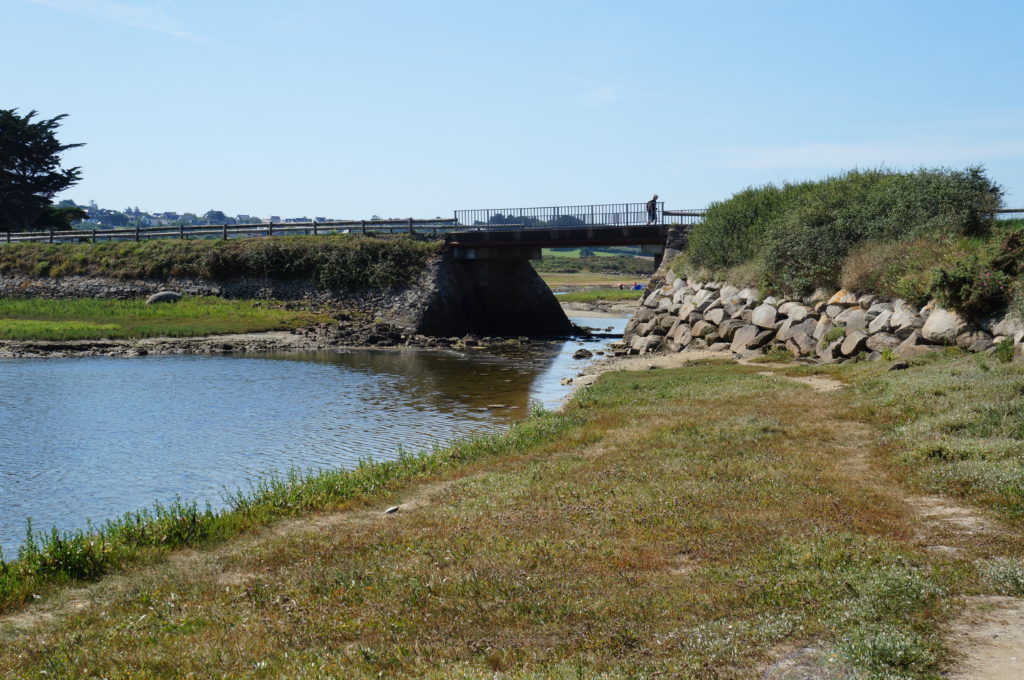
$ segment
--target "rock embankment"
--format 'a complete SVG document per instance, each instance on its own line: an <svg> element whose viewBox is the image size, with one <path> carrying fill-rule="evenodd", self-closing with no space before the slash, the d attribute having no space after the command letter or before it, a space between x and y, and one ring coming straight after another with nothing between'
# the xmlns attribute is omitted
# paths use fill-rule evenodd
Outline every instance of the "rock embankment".
<svg viewBox="0 0 1024 680"><path fill-rule="evenodd" d="M806 298L762 296L756 288L742 288L719 282L699 282L668 274L663 285L651 288L628 325L619 352L626 355L691 350L729 351L742 357L762 353L769 348L784 348L794 355L829 363L860 356L876 359L885 354L901 358L912 358L953 346L972 352L990 351L1009 337L1017 356L1024 355L1024 322L1008 317L971 320L931 303L918 310L902 300L885 300L873 295L856 295L844 289L828 297L822 290Z"/></svg>

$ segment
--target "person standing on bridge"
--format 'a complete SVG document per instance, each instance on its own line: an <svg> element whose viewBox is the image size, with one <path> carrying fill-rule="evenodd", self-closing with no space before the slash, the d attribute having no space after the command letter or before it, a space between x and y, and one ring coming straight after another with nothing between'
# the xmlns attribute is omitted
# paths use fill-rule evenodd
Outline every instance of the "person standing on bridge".
<svg viewBox="0 0 1024 680"><path fill-rule="evenodd" d="M648 218L648 225L657 224L658 196L656 193L651 200L647 202L646 207Z"/></svg>

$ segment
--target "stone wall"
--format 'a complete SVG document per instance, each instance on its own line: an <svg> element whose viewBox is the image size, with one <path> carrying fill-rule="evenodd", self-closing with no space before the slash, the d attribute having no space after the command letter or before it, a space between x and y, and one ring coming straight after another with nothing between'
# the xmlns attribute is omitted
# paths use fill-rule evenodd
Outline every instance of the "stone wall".
<svg viewBox="0 0 1024 680"><path fill-rule="evenodd" d="M874 295L858 295L842 290L829 296L822 292L806 298L763 296L756 288L741 288L720 282L702 282L681 278L664 269L657 275L628 326L620 352L630 354L705 349L747 356L761 353L770 348L783 348L796 356L832 363L858 356L877 359L887 350L893 357L912 358L953 346L972 352L990 351L1005 338L1011 338L1018 356L1024 355L1024 322L1011 318L993 318L971 321L931 303L918 310L901 300L886 300Z"/></svg>

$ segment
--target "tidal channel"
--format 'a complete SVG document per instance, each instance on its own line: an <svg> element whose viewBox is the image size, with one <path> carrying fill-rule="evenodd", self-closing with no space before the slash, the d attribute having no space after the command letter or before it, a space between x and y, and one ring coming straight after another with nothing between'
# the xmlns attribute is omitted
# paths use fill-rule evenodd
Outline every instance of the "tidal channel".
<svg viewBox="0 0 1024 680"><path fill-rule="evenodd" d="M0 359L0 547L6 560L15 557L30 517L36 531L77 529L178 497L221 508L225 492L247 487L259 477L296 468L304 470L352 467L363 459L388 459L404 450L413 453L460 438L503 429L526 416L533 401L555 409L572 389L559 383L587 364L571 357L577 349L602 350L610 340L537 344L509 353L362 350L236 357L179 355L121 358ZM573 318L580 325L608 327L621 335L626 319Z"/></svg>

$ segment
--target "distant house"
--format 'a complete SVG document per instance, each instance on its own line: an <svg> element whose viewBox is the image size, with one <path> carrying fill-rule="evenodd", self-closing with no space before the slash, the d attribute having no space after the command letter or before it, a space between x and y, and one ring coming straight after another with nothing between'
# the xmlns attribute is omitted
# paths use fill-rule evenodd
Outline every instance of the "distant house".
<svg viewBox="0 0 1024 680"><path fill-rule="evenodd" d="M282 221L280 216L271 216L262 220L262 222L266 224L269 223L281 223Z"/></svg>

